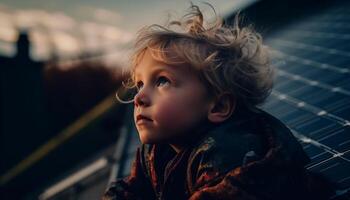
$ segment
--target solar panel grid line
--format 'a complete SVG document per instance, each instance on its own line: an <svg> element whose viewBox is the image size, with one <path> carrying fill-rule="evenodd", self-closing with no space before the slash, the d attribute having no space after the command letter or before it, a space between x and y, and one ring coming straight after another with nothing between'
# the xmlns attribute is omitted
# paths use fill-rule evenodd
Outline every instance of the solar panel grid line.
<svg viewBox="0 0 350 200"><path fill-rule="evenodd" d="M321 62L331 62L328 64L332 64L336 66L346 65L342 67L348 68L348 64L349 56L346 55L335 54L340 52L340 50L343 54L346 52L350 52L350 46L347 45L347 41L337 40L323 39L305 38L301 37L297 37L291 36L293 37L288 37L288 40L299 43L303 43L309 45L315 45L320 46L321 43L323 48L333 49L337 49L339 52L335 52L330 50L329 52L319 51L315 50L298 48L284 45L275 41L270 40L268 44L271 50L279 50L284 53L296 56L301 56L299 57L306 56L303 58L311 58L316 61Z"/></svg>
<svg viewBox="0 0 350 200"><path fill-rule="evenodd" d="M291 108L285 108L285 106L281 106L283 102L280 101L276 95L269 95L268 99L265 102L261 107L267 108L268 107L272 108L273 110L269 109L272 111L275 111L281 109L292 109L295 107L291 106L290 107ZM272 91L273 92L275 89L272 90ZM289 106L289 104L285 104L287 105ZM276 106L277 105L279 106Z"/></svg>
<svg viewBox="0 0 350 200"><path fill-rule="evenodd" d="M322 148L323 152L322 153L316 154L316 155L312 157L314 159L311 159L311 156L310 158L311 160L309 164L308 163L307 168L316 164L324 160L326 160L330 158L334 158L337 157L337 154L333 154L327 151L324 151ZM321 160L317 159L317 158L326 155L324 154L328 154L325 156L328 156L322 159L321 157ZM315 161L316 159L316 163Z"/></svg>
<svg viewBox="0 0 350 200"><path fill-rule="evenodd" d="M338 107L335 109L330 112L336 115L346 119L350 119L350 105L349 103L347 104L346 105L342 107Z"/></svg>
<svg viewBox="0 0 350 200"><path fill-rule="evenodd" d="M278 75L290 78L294 80L299 81L313 87L318 87L329 90L331 92L337 92L345 95L350 96L350 91L342 88L340 87L331 86L331 85L314 80L306 78L296 74L288 72L284 70L280 69L276 69L277 75ZM349 80L350 82L350 78L349 76Z"/></svg>
<svg viewBox="0 0 350 200"><path fill-rule="evenodd" d="M340 129L334 124L329 124L321 128L318 128L318 129L314 131L309 133L310 136L313 136L318 134L322 132L326 132L328 133L335 130ZM331 130L326 130L329 129Z"/></svg>
<svg viewBox="0 0 350 200"><path fill-rule="evenodd" d="M283 93L285 93L291 96L296 96L300 97L300 103L296 106L301 107L307 102L310 104L312 104L324 109L325 110L331 111L341 106L344 106L349 105L350 99L350 97L342 94L333 92L329 92L324 89L320 88L313 88L304 86L299 88L291 87L289 90L288 85L287 83L285 86L280 87L276 86L274 90L279 91ZM332 102L330 103L328 105L328 102Z"/></svg>
<svg viewBox="0 0 350 200"><path fill-rule="evenodd" d="M302 142L313 145L321 149L326 152L330 153L333 157L338 157L346 161L346 162L350 162L350 160L342 156L345 154L343 152L339 152L336 150L311 138L307 137L304 135L298 132L293 129L291 129L294 136L296 137Z"/></svg>
<svg viewBox="0 0 350 200"><path fill-rule="evenodd" d="M336 101L330 103L326 106L323 108L329 111L332 111L340 107L343 108L343 106L348 105L349 105L349 100L347 99L339 99L335 100ZM338 96L337 98L339 98Z"/></svg>
<svg viewBox="0 0 350 200"><path fill-rule="evenodd" d="M319 140L317 139L319 142L323 144L331 147L336 150L340 153L342 153L348 149L349 149L349 147L348 145L340 146L339 143L347 137L344 133L336 133L338 134L334 134L330 137L326 138L323 140ZM314 139L316 140L315 137ZM306 145L305 148L307 147Z"/></svg>
<svg viewBox="0 0 350 200"><path fill-rule="evenodd" d="M326 136L324 136L324 137L319 139L318 142L320 142L334 136L339 134L339 132L337 132L342 130L336 130L338 131L334 132L333 133ZM339 147L339 144L338 145Z"/></svg>
<svg viewBox="0 0 350 200"><path fill-rule="evenodd" d="M327 151L333 155L331 156L338 157L342 155L343 154L331 148L326 146L327 145L319 144L319 142L317 143L318 145L316 146L320 147L324 147L321 149L325 150L329 150ZM319 156L321 155L316 155ZM295 133L295 130L294 131Z"/></svg>
<svg viewBox="0 0 350 200"><path fill-rule="evenodd" d="M310 144L304 143L303 143L300 141L303 148L305 152L306 152L310 159L311 160L310 163L307 164L307 166L310 166L314 164L329 158L333 156L333 155L317 147Z"/></svg>
<svg viewBox="0 0 350 200"><path fill-rule="evenodd" d="M294 58L289 58L288 60L281 55L276 55L276 53L274 53L273 61L271 64L273 67L281 69L285 69L289 71L290 72L298 73L302 72L304 74L308 72L308 71L312 71L319 70L320 67L310 67L294 60L297 60ZM342 75L344 74L334 73L336 75ZM329 72L333 72L331 71L329 70ZM324 68L323 66L322 68Z"/></svg>
<svg viewBox="0 0 350 200"><path fill-rule="evenodd" d="M326 90L322 88L313 88L309 86L305 85L302 86L302 87L289 90L286 88L276 88L276 90L289 95L292 96L299 97L300 102L297 107L302 107L305 103L306 102L320 107L321 108L325 107L325 104L321 105L317 104L320 100L321 102L326 98L330 98L336 96L340 98L348 98L349 100L349 97L339 94L333 93L334 92L331 93Z"/></svg>
<svg viewBox="0 0 350 200"><path fill-rule="evenodd" d="M283 107L280 102L278 107L273 107L273 110L270 109L270 112L274 115L278 116L279 118L285 122L286 117L290 115L292 112L293 114L293 110L291 109L291 105L287 104L289 106L284 105ZM265 106L264 108L266 108Z"/></svg>
<svg viewBox="0 0 350 200"><path fill-rule="evenodd" d="M320 155L320 156L313 159L306 165L305 166L306 169L311 170L316 170L317 172L317 168L321 168L322 165L324 166L328 164L334 160L329 160L320 165L313 167L310 166L314 166L316 164L328 159L333 158L333 156L327 152L325 152L325 154ZM316 155L322 154L320 153ZM308 148L310 147L305 147Z"/></svg>
<svg viewBox="0 0 350 200"><path fill-rule="evenodd" d="M298 74L289 72L283 69L277 68L276 71L276 79L274 80L275 84L275 88L282 90L286 90L286 92L292 93L291 90L302 88L311 88L316 91L323 91L325 95L335 95L331 93L336 93L340 95L345 98L348 98L350 95L350 90L342 86L350 88L348 84L341 85L341 83L337 82L332 82L336 85L325 83L321 80L326 80L319 74L305 72L302 76ZM348 81L350 80L350 77L343 77ZM328 72L329 76L335 75ZM313 78L307 78L311 76ZM313 79L317 77L317 80ZM327 79L330 80L332 79Z"/></svg>
<svg viewBox="0 0 350 200"><path fill-rule="evenodd" d="M339 146L340 146L350 143L350 139L348 140L347 140L339 144Z"/></svg>
<svg viewBox="0 0 350 200"><path fill-rule="evenodd" d="M338 55L343 56L350 57L350 52L345 51L336 49L334 48L328 48L320 46L302 43L293 41L276 38L272 38L274 39L270 39L269 42L276 43L277 43L280 45L284 45L289 47L301 49L305 50L309 50L317 52L322 52L334 55ZM350 24L349 22L348 24Z"/></svg>
<svg viewBox="0 0 350 200"><path fill-rule="evenodd" d="M310 120L314 117L311 117L307 115L300 115L300 117L289 120L288 123L289 125L294 126L292 125L296 126L296 124L300 124Z"/></svg>
<svg viewBox="0 0 350 200"><path fill-rule="evenodd" d="M339 161L338 163L333 164L327 167L320 170L319 172L323 172L330 169L335 167L339 165L340 165Z"/></svg>
<svg viewBox="0 0 350 200"><path fill-rule="evenodd" d="M344 157L347 156L348 156L349 151L346 151L341 154L337 154L333 155L332 156L322 160L322 161L313 162L313 159L307 166L306 164L306 169L311 170L321 166L322 165L326 165L327 163L336 162L338 162L333 160L340 159L340 161L345 162L344 165L346 164L348 165L344 167L349 167L349 171L350 169L350 167L349 162L341 158L342 157L348 160L350 160ZM345 174L339 174L340 176ZM320 170L319 168L318 172ZM348 175L347 173L346 175Z"/></svg>
<svg viewBox="0 0 350 200"><path fill-rule="evenodd" d="M262 107L263 109L267 110L275 115L277 115L280 119L288 124L288 125L292 127L297 126L302 126L304 122L305 122L316 119L314 114L304 110L302 110L297 107L289 107L293 105L288 104L284 104L284 102L279 101L276 96L270 95L270 100L265 103ZM298 106L302 105L299 102Z"/></svg>
<svg viewBox="0 0 350 200"><path fill-rule="evenodd" d="M336 66L325 63L322 63L318 62L308 59L302 58L292 55L287 54L279 50L273 49L270 50L277 56L280 56L280 58L284 58L291 61L295 61L303 64L319 68L320 69L328 69L338 73L345 73L350 74L350 69Z"/></svg>
<svg viewBox="0 0 350 200"><path fill-rule="evenodd" d="M309 158L312 160L313 160L323 155L329 153L325 151L323 151L323 152L315 155Z"/></svg>
<svg viewBox="0 0 350 200"><path fill-rule="evenodd" d="M296 127L292 127L294 130L302 132L304 135L315 140L319 142L323 142L325 144L330 144L327 146L332 146L333 148L339 151L343 151L346 150L346 146L339 146L340 142L346 138L346 133L343 132L348 130L344 129L333 127L333 129L329 129L322 132L320 132L317 134L310 134L311 131L307 130L307 128L303 130L304 129L299 129ZM315 126L313 125L309 126L315 128Z"/></svg>
<svg viewBox="0 0 350 200"><path fill-rule="evenodd" d="M334 97L334 95L327 93L319 93L317 94L313 93L308 95L307 95L305 100L303 102L303 106L307 101L310 105L311 104L315 105L327 111L328 112L332 112L335 107L337 107L339 102L337 100L333 107L330 107L326 105L324 105L324 102L328 102L331 97ZM304 96L301 96L301 98L304 98Z"/></svg>
<svg viewBox="0 0 350 200"><path fill-rule="evenodd" d="M340 133L334 133L332 134L320 139L319 141L318 139L317 143L320 143L317 145L319 145L326 149L329 148L328 146L321 143L322 141L335 136L336 135ZM344 155L344 153L337 151L335 150L337 149L331 148L335 151L333 152L340 155Z"/></svg>
<svg viewBox="0 0 350 200"><path fill-rule="evenodd" d="M291 88L290 90L286 90L284 93L281 89L275 88L275 91L280 91L281 93L290 94L296 96L298 96L302 94L309 94L305 92L308 91L310 91L310 88L306 85L302 85L302 86ZM305 104L304 102L300 100L297 106L300 107L301 107Z"/></svg>
<svg viewBox="0 0 350 200"><path fill-rule="evenodd" d="M270 41L270 45L276 50L278 50L282 53L292 55L297 57L309 59L310 57L315 62L322 63L326 63L331 66L336 66L344 68L349 68L349 55L340 55L340 50L342 54L346 54L346 52L350 52L350 46L345 42L341 42L334 40L317 41L310 39L304 39L290 38L288 39L300 43L307 43L311 45L318 44L322 43L323 46L330 49L329 52L319 51L315 50L316 48L313 50L306 48L300 48L282 44L275 41ZM307 61L303 60L304 63L311 65ZM338 49L338 52L334 51L335 48ZM342 76L340 75L336 75L337 77ZM280 54L279 57L283 57ZM294 60L298 60L295 57ZM293 64L299 64L300 62ZM322 66L323 68L328 66ZM309 68L304 68L307 69Z"/></svg>
<svg viewBox="0 0 350 200"><path fill-rule="evenodd" d="M347 120L332 114L324 110L312 105L303 102L303 104L300 104L302 101L299 100L286 94L281 93L275 90L274 90L270 93L273 95L277 96L277 98L290 104L310 112L318 116L321 116L329 119L344 126L350 126L350 122Z"/></svg>
<svg viewBox="0 0 350 200"><path fill-rule="evenodd" d="M300 82L295 81L286 77L279 76L278 72L276 69L277 74L276 78L278 79L274 80L274 89L280 90L285 91L283 90L289 91L293 90L293 91L297 89L306 87L307 85L304 84ZM282 79L283 77L283 80L278 80L281 79Z"/></svg>
<svg viewBox="0 0 350 200"><path fill-rule="evenodd" d="M316 120L320 118L319 117L313 116L310 118L308 119L310 120L303 121L305 122L298 124L300 125L296 125L295 124L296 128L303 129L304 127L309 125L312 124L316 123Z"/></svg>
<svg viewBox="0 0 350 200"><path fill-rule="evenodd" d="M350 149L343 152L344 155L350 153Z"/></svg>
<svg viewBox="0 0 350 200"><path fill-rule="evenodd" d="M338 157L333 156L329 158L324 160L311 165L307 165L306 169L310 170L321 165L334 159Z"/></svg>
<svg viewBox="0 0 350 200"><path fill-rule="evenodd" d="M327 127L330 126L329 124ZM297 104L300 105L300 104L301 103ZM334 130L336 130L335 128ZM309 119L310 119L310 118L309 117ZM312 119L311 118L311 120L312 120Z"/></svg>

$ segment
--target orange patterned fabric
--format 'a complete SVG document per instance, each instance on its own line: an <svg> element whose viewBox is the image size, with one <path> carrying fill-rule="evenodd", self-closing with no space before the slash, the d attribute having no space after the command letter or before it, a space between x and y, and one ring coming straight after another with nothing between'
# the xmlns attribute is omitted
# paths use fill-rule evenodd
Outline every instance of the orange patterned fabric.
<svg viewBox="0 0 350 200"><path fill-rule="evenodd" d="M105 199L169 199L212 200L216 199L227 200L231 199L238 200L301 200L312 199L325 200L335 193L326 178L306 170L304 166L310 161L300 145L292 135L289 129L278 120L264 111L260 110L258 112L235 116L227 122L211 129L201 138L186 149L176 154L167 144L145 144L139 148L129 177L116 181L109 187L104 196Z"/></svg>

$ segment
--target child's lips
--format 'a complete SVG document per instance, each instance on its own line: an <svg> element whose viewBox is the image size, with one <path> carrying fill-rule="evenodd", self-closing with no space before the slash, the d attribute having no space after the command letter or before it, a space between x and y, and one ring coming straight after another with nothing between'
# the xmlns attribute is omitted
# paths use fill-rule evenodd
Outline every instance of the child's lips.
<svg viewBox="0 0 350 200"><path fill-rule="evenodd" d="M152 122L153 120L146 116L139 114L141 115L137 115L136 119L136 123L138 124Z"/></svg>

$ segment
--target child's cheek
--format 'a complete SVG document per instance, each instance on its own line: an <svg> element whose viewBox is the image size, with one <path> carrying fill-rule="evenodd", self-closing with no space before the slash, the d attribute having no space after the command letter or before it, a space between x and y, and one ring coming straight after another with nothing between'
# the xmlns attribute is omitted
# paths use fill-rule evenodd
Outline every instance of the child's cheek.
<svg viewBox="0 0 350 200"><path fill-rule="evenodd" d="M172 106L168 105L167 106L163 106L160 108L159 109L158 115L157 117L161 125L166 125L168 126L175 123L177 119L178 121L181 113L180 109L179 111L176 106Z"/></svg>
<svg viewBox="0 0 350 200"><path fill-rule="evenodd" d="M157 117L159 124L164 128L165 128L169 130L173 130L186 128L182 126L186 126L186 122L187 122L189 117L188 113L191 108L189 108L182 103L180 102L176 102L173 98L173 102L171 103L161 104L163 105L159 107Z"/></svg>

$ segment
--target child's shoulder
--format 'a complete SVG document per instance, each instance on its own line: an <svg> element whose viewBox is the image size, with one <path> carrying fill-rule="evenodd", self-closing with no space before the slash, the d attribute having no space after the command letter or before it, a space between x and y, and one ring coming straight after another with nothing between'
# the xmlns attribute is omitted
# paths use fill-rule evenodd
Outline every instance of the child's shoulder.
<svg viewBox="0 0 350 200"><path fill-rule="evenodd" d="M263 110L257 109L257 111L244 116L240 116L227 122L213 129L199 142L194 147L189 158L188 173L193 181L192 183L198 185L204 184L214 177L219 177L224 176L230 171L238 167L241 167L251 162L265 160L268 152L276 151L282 155L275 157L271 157L271 159L279 160L286 164L290 162L296 164L303 165L309 161L309 159L296 139L292 134L288 127L275 117Z"/></svg>
<svg viewBox="0 0 350 200"><path fill-rule="evenodd" d="M290 129L280 120L264 110L256 108L255 112L248 112L248 114L237 116L218 126L210 130L193 148L192 155L201 154L206 157L211 157L212 154L214 158L226 157L231 158L238 156L236 164L244 164L241 162L246 153L253 151L260 157L264 156L270 149L278 146L278 144L283 145L284 152L293 158L303 156L304 152L301 145L294 136ZM268 144L272 140L276 142L272 144ZM229 159L222 162L229 162L232 160Z"/></svg>
<svg viewBox="0 0 350 200"><path fill-rule="evenodd" d="M193 180L197 180L202 175L209 172L216 176L222 175L233 169L242 165L250 160L261 158L265 152L264 141L264 137L260 134L258 134L256 123L257 115L250 115L243 118L239 118L232 119L210 130L201 140L196 143L191 152L189 159L189 165L188 174L191 174ZM205 175L208 179L212 176Z"/></svg>

